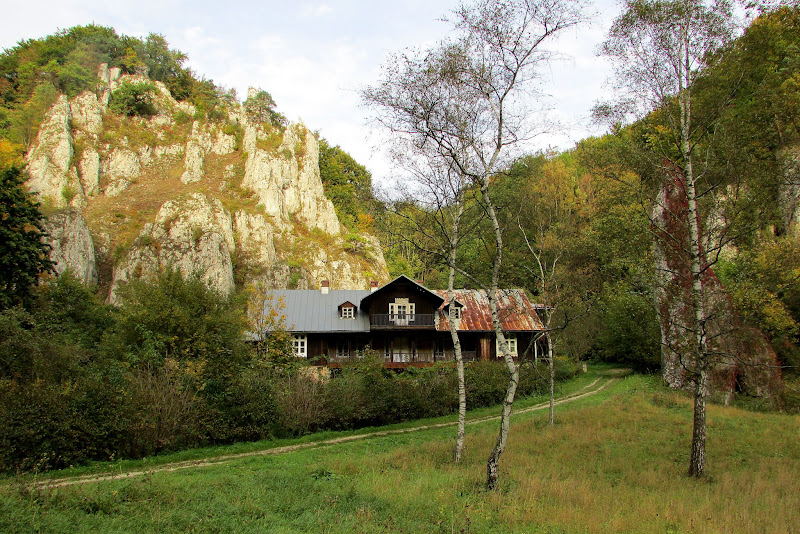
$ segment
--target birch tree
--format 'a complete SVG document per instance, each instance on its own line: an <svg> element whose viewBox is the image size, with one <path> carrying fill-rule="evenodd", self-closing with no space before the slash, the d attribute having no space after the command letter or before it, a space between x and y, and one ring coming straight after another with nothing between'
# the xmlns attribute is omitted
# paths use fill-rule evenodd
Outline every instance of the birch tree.
<svg viewBox="0 0 800 534"><path fill-rule="evenodd" d="M456 306L454 289L458 254L462 239L474 229L480 220L475 218L468 224L464 224L465 202L467 191L464 176L454 171L447 160L414 145L408 145L399 140L394 152L395 163L406 171L413 181L412 189L404 191L409 201L420 209L412 216L406 215L402 210L394 215L404 219L414 230L414 234L403 239L416 241L412 245L424 254L432 256L448 265L447 297L448 323L457 370L458 406L458 420L454 451L454 462L460 463L464 448L467 403L464 364L457 322L454 313Z"/></svg>
<svg viewBox="0 0 800 534"><path fill-rule="evenodd" d="M524 185L517 185L519 210L517 217L517 225L522 241L518 248L527 250L526 260L522 265L532 279L536 302L539 306L538 313L544 328L540 336L546 340L550 390L549 425L554 425L555 366L554 361L555 337L574 319L583 314L580 308L589 306L589 299L576 293L577 283L565 283L568 253L582 227L578 208L584 194L576 174L569 169L562 158L549 158L544 155L520 159L511 170L510 177L522 181ZM572 305L573 310L567 310L567 303Z"/></svg>
<svg viewBox="0 0 800 534"><path fill-rule="evenodd" d="M700 153L701 142L710 130L709 124L696 119L693 107L693 85L705 67L709 56L732 38L735 28L731 4L726 0L625 0L623 13L614 22L600 52L613 60L615 74L614 84L620 96L614 104L597 106L596 111L617 120L642 117L657 108L673 133L666 145L653 144L654 166L660 169L667 196L677 195L685 206L685 216L681 216L688 232L685 238L672 233L665 226L655 235L684 258L689 270L691 320L685 326L693 340L689 355L683 361L689 365L694 385L693 432L689 474L696 478L703 474L705 462L706 424L706 401L709 391L709 376L712 354L709 344L709 320L713 311L709 307L711 286L705 282L709 267L708 254L720 251L724 240L707 228L703 236L699 201L710 194L718 184L709 183L704 163L709 155ZM660 208L669 211L671 207L665 197ZM716 237L714 246L702 246L710 243ZM717 227L724 232L724 224ZM676 217L673 209L670 218Z"/></svg>
<svg viewBox="0 0 800 534"><path fill-rule="evenodd" d="M509 373L509 382L501 413L500 427L495 445L487 461L487 488L495 489L498 476L498 464L508 439L511 412L519 379L519 368L509 352L498 312L498 288L503 258L503 230L500 225L490 186L493 175L507 166L525 141L547 129L537 84L543 71L558 54L546 48L555 36L576 25L582 20L581 3L573 0L491 0L458 7L447 20L453 24L454 36L425 51L403 53L391 57L384 67L379 83L362 91L363 101L375 111L375 119L395 137L404 139L446 162L446 166L478 190L492 228L494 251L491 281L482 285L487 291L498 346Z"/></svg>

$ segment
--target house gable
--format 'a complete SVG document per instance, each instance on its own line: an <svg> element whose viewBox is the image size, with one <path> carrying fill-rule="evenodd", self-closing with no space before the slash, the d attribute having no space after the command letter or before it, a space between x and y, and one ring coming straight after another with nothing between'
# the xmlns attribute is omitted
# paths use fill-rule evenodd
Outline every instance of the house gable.
<svg viewBox="0 0 800 534"><path fill-rule="evenodd" d="M401 275L363 298L360 303L360 309L371 314L389 314L389 303L397 303L403 299L407 299L406 304L413 304L417 313L425 313L432 314L445 302L440 296L404 275Z"/></svg>

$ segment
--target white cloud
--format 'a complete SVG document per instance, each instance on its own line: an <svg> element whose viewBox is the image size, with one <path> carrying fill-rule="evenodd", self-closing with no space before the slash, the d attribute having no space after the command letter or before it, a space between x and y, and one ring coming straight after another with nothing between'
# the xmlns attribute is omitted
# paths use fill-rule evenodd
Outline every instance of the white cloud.
<svg viewBox="0 0 800 534"><path fill-rule="evenodd" d="M321 17L333 13L333 8L329 5L324 3L315 5L313 4L305 4L300 8L301 16L304 17Z"/></svg>
<svg viewBox="0 0 800 534"><path fill-rule="evenodd" d="M117 0L105 3L94 0L33 0L8 4L0 21L0 48L12 47L21 39L41 37L70 26L94 23L115 27L119 33L141 36L154 32L163 34L171 44L189 55L191 69L225 87L236 88L242 98L249 86L261 87L273 95L281 112L291 119L302 118L310 129L318 130L334 144L338 144L373 171L377 182L392 175L390 162L375 148L386 143L386 138L371 136L355 89L377 80L378 70L387 53L409 47L433 45L447 34L448 25L436 20L457 4L459 0L406 0L402 2L374 2L367 5L355 0L303 0L296 4L243 0L222 6L209 0ZM586 127L583 118L602 90L606 67L594 54L616 9L610 0L600 0L598 8L604 16L594 25L566 35L554 45L574 59L550 66L549 76L554 84L545 89L555 97L556 114L566 122L583 122L573 135L555 135L536 140L535 147L543 148L549 143L566 148Z"/></svg>

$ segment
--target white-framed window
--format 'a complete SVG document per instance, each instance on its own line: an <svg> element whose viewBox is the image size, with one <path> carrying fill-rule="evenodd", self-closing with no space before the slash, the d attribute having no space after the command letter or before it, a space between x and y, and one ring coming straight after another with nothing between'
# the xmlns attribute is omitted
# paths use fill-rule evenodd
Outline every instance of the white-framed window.
<svg viewBox="0 0 800 534"><path fill-rule="evenodd" d="M341 308L341 319L354 319L355 312L355 308L350 306L346 306Z"/></svg>
<svg viewBox="0 0 800 534"><path fill-rule="evenodd" d="M307 358L308 354L307 347L308 349L307 336L305 335L293 335L293 339L292 341L294 352L296 357Z"/></svg>
<svg viewBox="0 0 800 534"><path fill-rule="evenodd" d="M434 360L439 361L443 360L445 356L445 348L443 342L436 342L434 346Z"/></svg>
<svg viewBox="0 0 800 534"><path fill-rule="evenodd" d="M336 346L336 355L337 359L344 359L349 357L349 352L347 343L338 343Z"/></svg>
<svg viewBox="0 0 800 534"><path fill-rule="evenodd" d="M510 355L514 356L518 356L518 350L517 339L515 335L511 334L506 334L505 336L506 346ZM502 355L499 339L496 343L497 355L500 356Z"/></svg>
<svg viewBox="0 0 800 534"><path fill-rule="evenodd" d="M405 325L415 320L415 303L410 303L408 298L396 298L395 302L389 303L389 309L390 321L399 326Z"/></svg>
<svg viewBox="0 0 800 534"><path fill-rule="evenodd" d="M450 309L450 318L454 320L459 320L461 319L461 315L462 309L459 307L454 305Z"/></svg>

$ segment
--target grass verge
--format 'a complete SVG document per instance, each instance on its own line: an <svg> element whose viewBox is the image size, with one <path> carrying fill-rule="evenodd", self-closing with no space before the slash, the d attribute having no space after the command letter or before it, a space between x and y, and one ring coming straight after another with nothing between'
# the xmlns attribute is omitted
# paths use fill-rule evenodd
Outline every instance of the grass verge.
<svg viewBox="0 0 800 534"><path fill-rule="evenodd" d="M254 456L202 468L74 487L33 489L29 484L13 483L0 487L0 532L78 532L101 531L126 532L584 532L795 532L800 521L800 416L756 413L716 406L709 407L708 477L698 481L686 477L692 416L689 398L662 388L654 377L630 376L616 382L597 395L556 407L557 426L548 428L546 411L522 413L513 419L509 445L501 461L501 491L484 491L485 461L496 435L496 421L468 426L466 454L461 465L451 463L452 427L379 437L272 456ZM577 390L590 375L563 386ZM479 410L470 416L489 415L492 410Z"/></svg>

